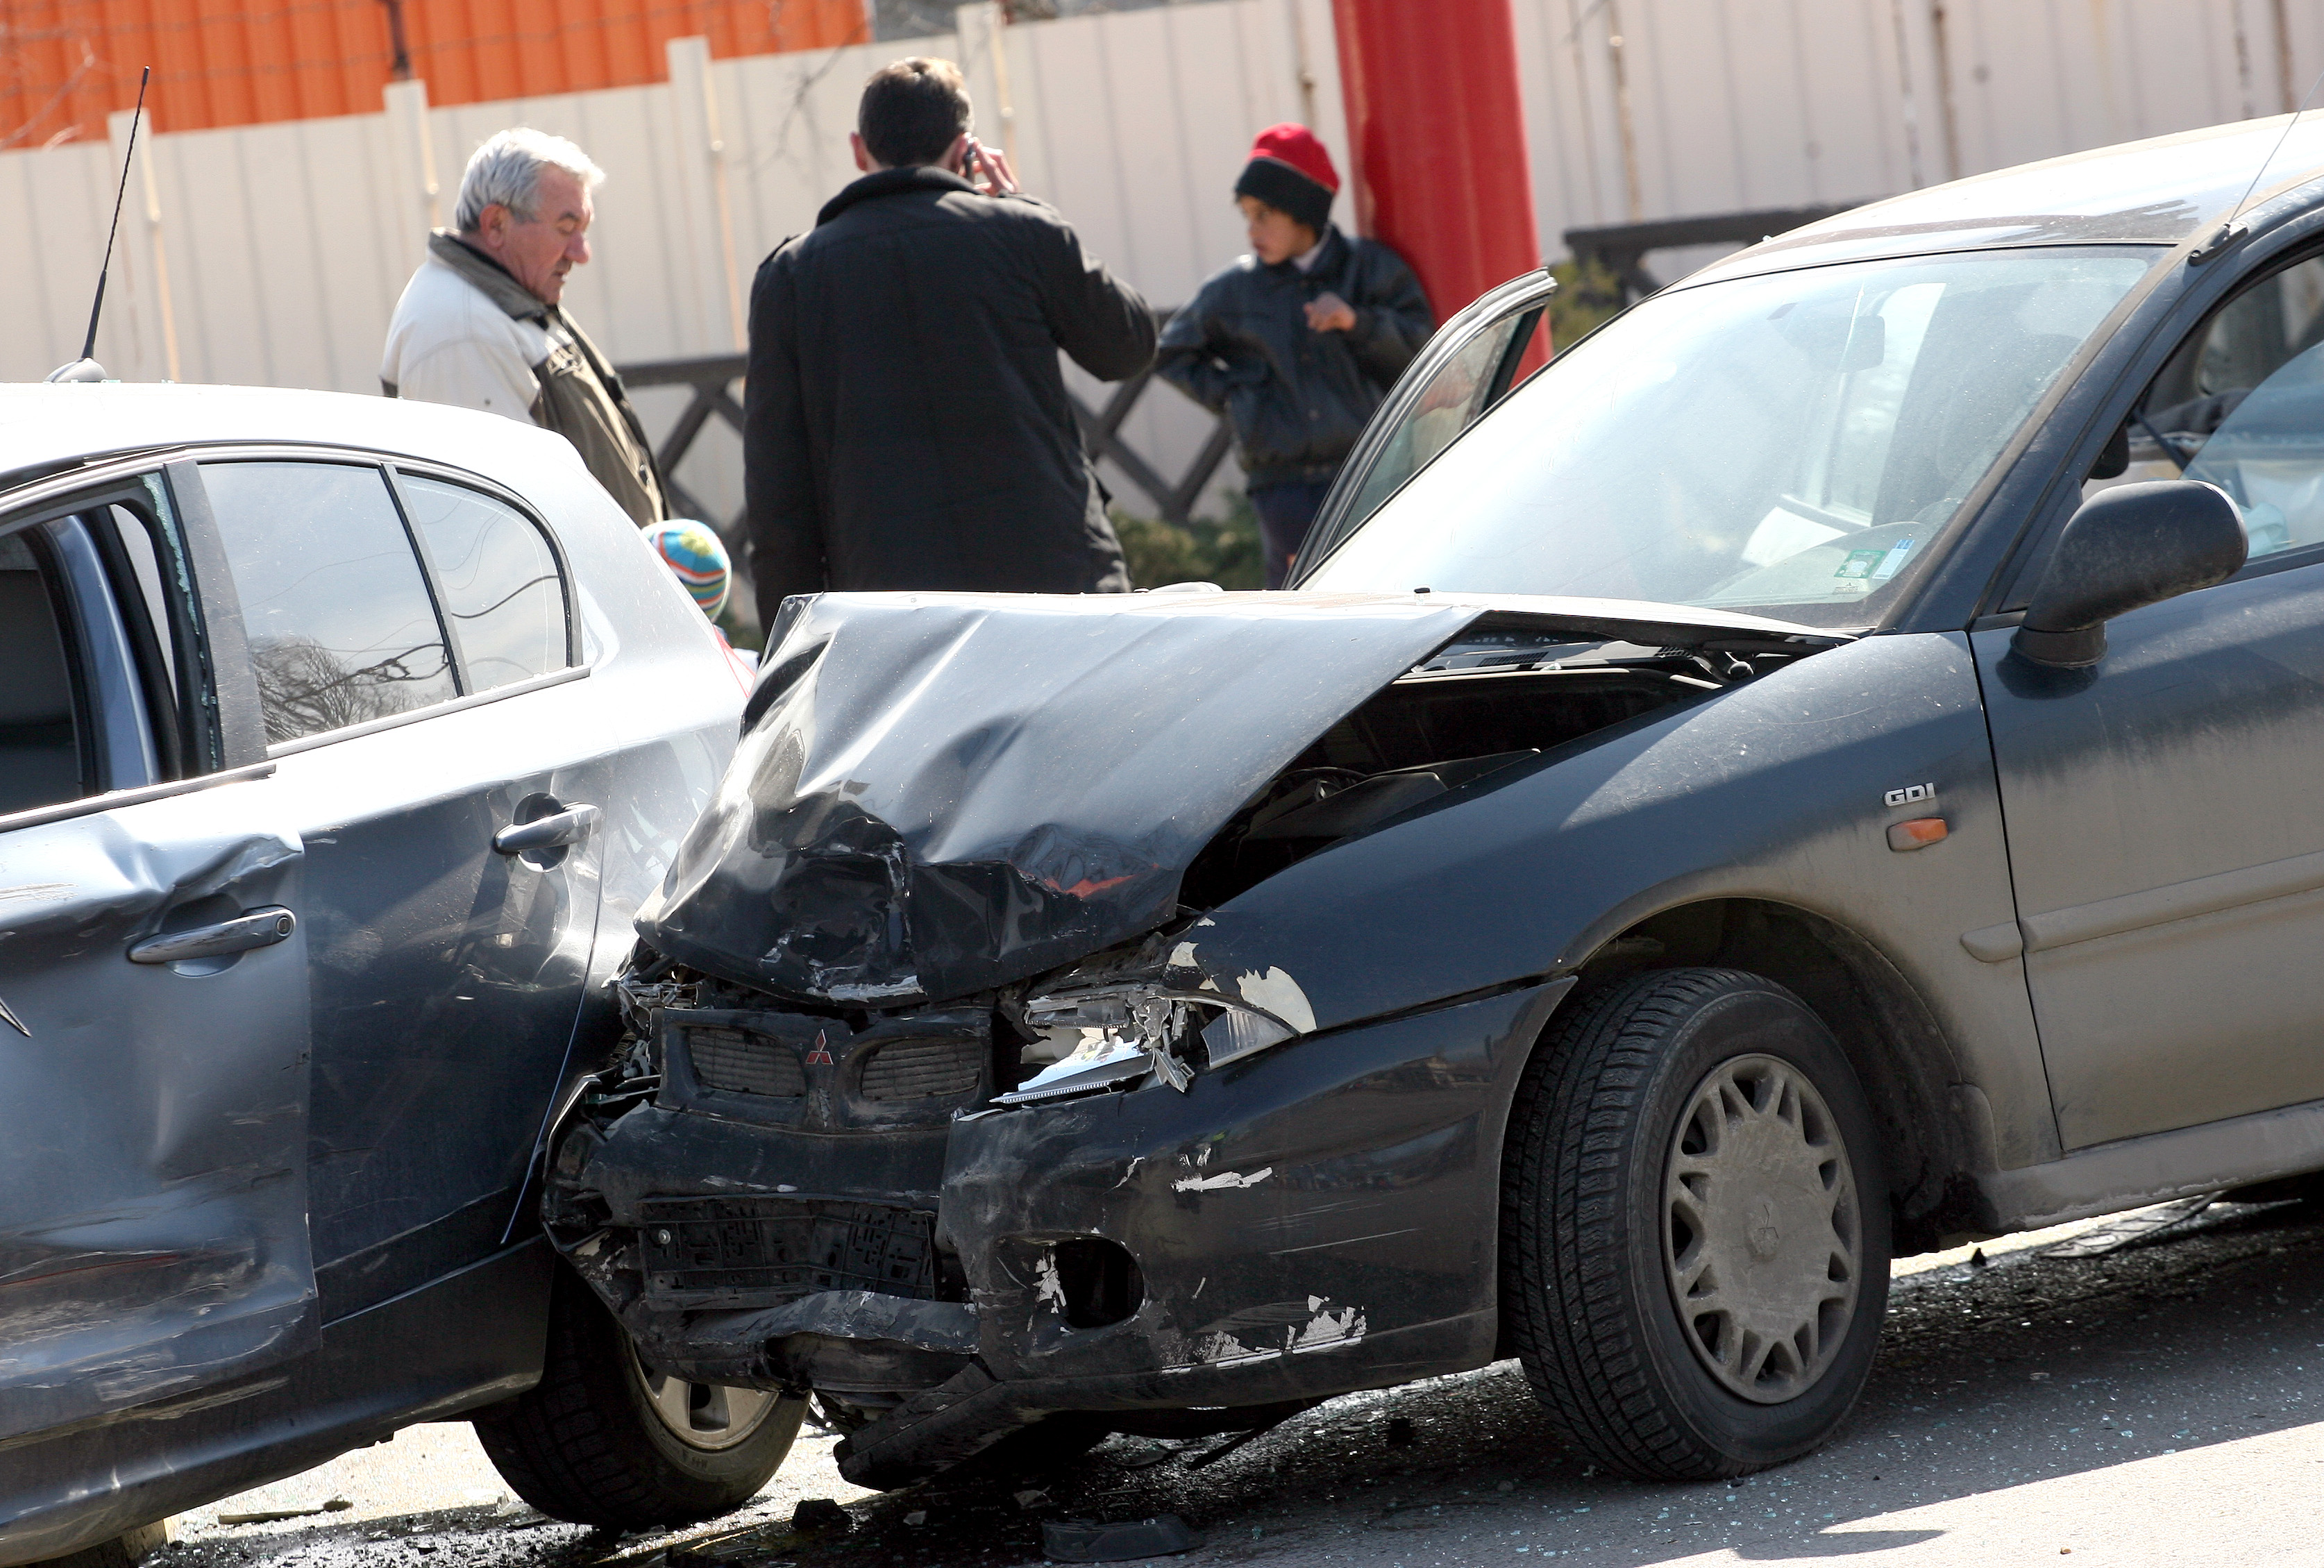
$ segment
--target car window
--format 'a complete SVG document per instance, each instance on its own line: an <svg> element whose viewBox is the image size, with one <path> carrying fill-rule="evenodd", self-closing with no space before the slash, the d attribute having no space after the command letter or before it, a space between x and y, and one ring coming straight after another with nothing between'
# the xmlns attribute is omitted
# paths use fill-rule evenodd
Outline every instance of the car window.
<svg viewBox="0 0 2324 1568"><path fill-rule="evenodd" d="M78 716L60 593L51 565L36 553L28 530L0 537L0 669L7 673L0 684L0 815L68 801L93 792L83 774L83 724Z"/></svg>
<svg viewBox="0 0 2324 1568"><path fill-rule="evenodd" d="M302 463L204 463L201 473L240 603L269 742L278 743L417 709L458 695L445 638L410 542L380 469L365 466Z"/></svg>
<svg viewBox="0 0 2324 1568"><path fill-rule="evenodd" d="M127 507L115 503L91 516L92 525L117 543L125 579L122 586L124 608L152 639L152 653L169 687L174 690L177 679L176 653L171 630L171 598L164 589L163 571L148 523Z"/></svg>
<svg viewBox="0 0 2324 1568"><path fill-rule="evenodd" d="M1306 589L1570 595L1748 610L1799 623L1848 629L1876 624L2089 337L2146 272L2152 253L2126 248L1990 252L1843 263L1676 288L1647 300L1563 352L1498 403L1301 579Z"/></svg>
<svg viewBox="0 0 2324 1568"><path fill-rule="evenodd" d="M176 551L166 537L166 502L155 475L145 475L140 483L147 491L148 506L115 502L83 514L88 538L109 580L112 616L134 659L137 702L152 746L152 761L161 779L179 779L201 770L208 738L196 729L206 711L201 694L180 684L182 652L195 642L189 592L176 565Z"/></svg>
<svg viewBox="0 0 2324 1568"><path fill-rule="evenodd" d="M2116 482L2178 476L2216 484L2232 497L2242 513L2252 558L2324 545L2324 258L2311 258L2281 269L2240 292L2192 335L2161 372L2129 422L2128 467Z"/></svg>
<svg viewBox="0 0 2324 1568"><path fill-rule="evenodd" d="M503 503L461 485L404 473L398 480L408 513L427 551L442 607L452 626L469 691L485 690L565 668L568 661L567 604L556 558L533 522Z"/></svg>
<svg viewBox="0 0 2324 1568"><path fill-rule="evenodd" d="M1529 337L1542 312L1537 308L1515 311L1485 327L1452 355L1407 406L1365 476L1342 526L1350 527L1372 514L1389 495L1440 453L1484 410L1507 379L1501 374L1512 346L1522 335Z"/></svg>

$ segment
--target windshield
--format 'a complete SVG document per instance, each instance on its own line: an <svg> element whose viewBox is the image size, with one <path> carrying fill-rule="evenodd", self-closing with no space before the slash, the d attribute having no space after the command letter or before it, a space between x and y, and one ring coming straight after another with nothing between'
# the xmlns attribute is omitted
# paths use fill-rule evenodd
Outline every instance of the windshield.
<svg viewBox="0 0 2324 1568"><path fill-rule="evenodd" d="M1868 626L1884 595L1904 582L2087 337L2145 272L2152 253L2118 247L2105 252L2021 251L1850 263L1680 289L1651 299L1552 362L1404 487L1299 585L1302 588L1460 591L1599 596L1744 610L1817 626Z"/></svg>

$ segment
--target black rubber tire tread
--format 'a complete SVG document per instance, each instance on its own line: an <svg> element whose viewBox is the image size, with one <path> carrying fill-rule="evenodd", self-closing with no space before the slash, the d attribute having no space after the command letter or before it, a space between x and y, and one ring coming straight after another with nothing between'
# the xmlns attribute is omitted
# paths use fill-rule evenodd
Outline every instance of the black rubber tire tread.
<svg viewBox="0 0 2324 1568"><path fill-rule="evenodd" d="M552 1296L542 1380L532 1390L476 1414L471 1420L481 1444L501 1476L522 1500L552 1517L597 1527L630 1531L693 1525L729 1513L754 1498L779 1468L795 1436L798 1422L778 1407L766 1429L730 1450L695 1453L677 1462L664 1448L676 1441L648 1427L654 1418L640 1407L628 1365L630 1352L619 1324L580 1281L560 1268Z"/></svg>
<svg viewBox="0 0 2324 1568"><path fill-rule="evenodd" d="M1501 1224L1503 1319L1510 1342L1554 1426L1572 1446L1613 1471L1644 1480L1704 1480L1759 1469L1711 1451L1672 1416L1654 1385L1655 1374L1625 1298L1621 1259L1627 1200L1623 1149L1668 1040L1699 1007L1738 985L1790 995L1774 982L1738 971L1697 968L1647 972L1575 999L1528 1065L1516 1096L1504 1158Z"/></svg>

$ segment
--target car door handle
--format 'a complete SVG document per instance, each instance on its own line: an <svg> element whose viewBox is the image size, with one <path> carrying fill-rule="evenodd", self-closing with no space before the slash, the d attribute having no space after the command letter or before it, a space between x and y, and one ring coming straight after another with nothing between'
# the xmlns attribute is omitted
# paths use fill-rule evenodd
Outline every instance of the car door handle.
<svg viewBox="0 0 2324 1568"><path fill-rule="evenodd" d="M294 933L297 923L293 912L282 907L268 907L250 910L238 918L220 923L154 936L133 945L126 955L132 963L161 964L229 955L280 943Z"/></svg>
<svg viewBox="0 0 2324 1568"><path fill-rule="evenodd" d="M591 834L601 814L595 805L576 804L553 815L527 823L509 825L495 833L493 849L503 854L513 855L575 844Z"/></svg>

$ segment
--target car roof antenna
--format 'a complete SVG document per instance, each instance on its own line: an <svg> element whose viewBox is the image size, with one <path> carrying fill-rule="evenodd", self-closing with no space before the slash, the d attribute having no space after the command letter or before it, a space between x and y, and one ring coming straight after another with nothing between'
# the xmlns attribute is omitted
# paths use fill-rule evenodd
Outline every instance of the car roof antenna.
<svg viewBox="0 0 2324 1568"><path fill-rule="evenodd" d="M150 64L143 68L103 263L101 267L81 357L52 372L46 379L50 383L99 383L107 379L105 370L93 358L110 263L142 115L143 104L151 75Z"/></svg>
<svg viewBox="0 0 2324 1568"><path fill-rule="evenodd" d="M2254 176L2225 222L2188 255L2189 265L2199 265L2221 253L2246 232L2237 222L2264 174L2287 141L2297 122L2324 83L2324 73L2319 73L2286 124L2276 143L2255 171Z"/></svg>

